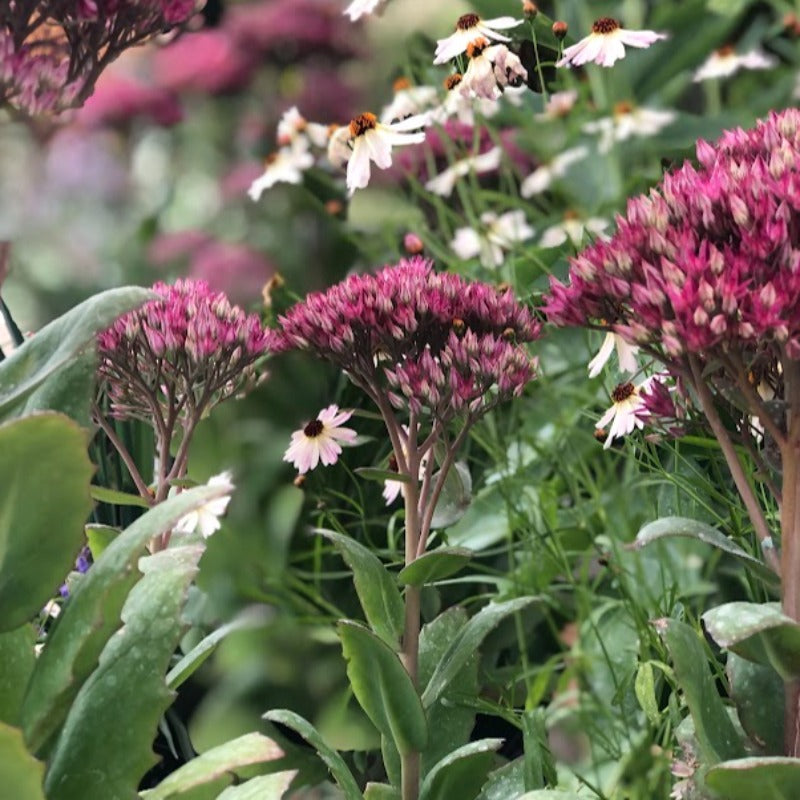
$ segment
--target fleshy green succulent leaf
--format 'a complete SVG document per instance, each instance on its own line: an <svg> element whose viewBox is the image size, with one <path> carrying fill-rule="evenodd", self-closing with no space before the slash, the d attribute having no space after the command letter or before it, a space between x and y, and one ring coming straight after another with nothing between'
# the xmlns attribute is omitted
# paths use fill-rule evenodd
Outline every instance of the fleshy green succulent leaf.
<svg viewBox="0 0 800 800"><path fill-rule="evenodd" d="M734 653L729 653L726 666L730 687L730 693L743 728L754 743L763 750L765 755L781 755L783 751L783 732L784 684L777 672L770 666L756 663L744 659Z"/></svg>
<svg viewBox="0 0 800 800"><path fill-rule="evenodd" d="M72 568L83 543L83 526L92 506L87 487L94 469L88 457L86 432L68 417L55 413L42 413L0 424L0 582L0 631L11 630L29 621L57 591L64 578Z"/></svg>
<svg viewBox="0 0 800 800"><path fill-rule="evenodd" d="M491 603L478 612L460 631L437 666L423 693L422 700L424 707L429 709L454 678L474 654L490 631L509 615L522 610L539 598L533 597L522 597L499 603Z"/></svg>
<svg viewBox="0 0 800 800"><path fill-rule="evenodd" d="M97 333L111 326L119 316L139 306L154 296L149 290L137 287L123 287L104 291L88 299L47 325L26 341L0 364L0 420L21 416L47 409L64 412L85 427L89 427L89 404L95 379L95 338Z"/></svg>
<svg viewBox="0 0 800 800"><path fill-rule="evenodd" d="M779 604L773 603L760 604L745 602L732 602L710 609L702 617L708 632L717 644L751 661L764 664L771 664L785 680L800 677L800 625L781 612Z"/></svg>
<svg viewBox="0 0 800 800"><path fill-rule="evenodd" d="M727 800L796 800L800 795L800 759L785 757L751 757L726 761L716 765L709 770L706 776L706 785L717 792Z"/></svg>
<svg viewBox="0 0 800 800"><path fill-rule="evenodd" d="M472 501L472 482L471 475L467 466L464 462L456 462L446 475L442 491L437 501L431 521L431 528L435 530L445 528L454 524L464 516ZM441 473L436 473L431 480L434 486Z"/></svg>
<svg viewBox="0 0 800 800"><path fill-rule="evenodd" d="M154 789L141 793L148 800L170 800L189 790L231 774L235 774L237 769L241 767L275 760L283 756L283 751L273 740L257 732L253 732L228 741L199 755L170 774Z"/></svg>
<svg viewBox="0 0 800 800"><path fill-rule="evenodd" d="M353 692L367 715L382 735L391 738L401 754L423 749L427 743L428 735L427 721L417 692L397 654L381 639L360 624L342 620L337 627L347 665L347 672Z"/></svg>
<svg viewBox="0 0 800 800"><path fill-rule="evenodd" d="M296 771L284 771L271 774L254 777L244 783L226 788L222 793L217 796L216 800L282 800L296 774Z"/></svg>
<svg viewBox="0 0 800 800"><path fill-rule="evenodd" d="M4 796L16 800L45 800L43 786L44 764L33 757L24 746L22 731L0 721L0 784Z"/></svg>
<svg viewBox="0 0 800 800"><path fill-rule="evenodd" d="M503 743L502 739L494 738L475 741L461 747L446 756L429 771L420 788L420 800L451 800L455 798L462 800L473 800L478 794L495 758L495 753Z"/></svg>
<svg viewBox="0 0 800 800"><path fill-rule="evenodd" d="M727 553L737 559L749 570L767 583L776 583L779 579L763 562L748 553L727 536L715 528L705 523L695 520L679 517L665 517L647 524L640 529L631 547L635 549L641 549L664 538L679 537L695 539Z"/></svg>
<svg viewBox="0 0 800 800"><path fill-rule="evenodd" d="M32 625L25 625L13 630L0 634L0 686L0 721L13 725L19 725L23 691L35 666L34 646L37 635Z"/></svg>
<svg viewBox="0 0 800 800"><path fill-rule="evenodd" d="M141 577L137 564L147 542L154 537L172 528L184 515L209 501L226 493L226 487L202 486L184 492L161 503L139 518L111 542L100 557L77 585L38 659L25 694L22 711L22 726L29 746L34 753L39 752L64 720L68 709L82 684L94 669L101 651L120 624L120 613L130 590Z"/></svg>
<svg viewBox="0 0 800 800"><path fill-rule="evenodd" d="M395 787L387 784L379 783L367 783L363 796L365 800L401 800L401 795L399 790Z"/></svg>
<svg viewBox="0 0 800 800"><path fill-rule="evenodd" d="M90 550L93 562L98 560L107 547L121 532L119 528L107 525L93 523L85 526L85 532L86 540Z"/></svg>
<svg viewBox="0 0 800 800"><path fill-rule="evenodd" d="M270 711L263 715L263 719L285 725L300 735L308 744L312 746L329 769L337 784L344 794L346 800L363 800L359 787L346 763L336 751L326 743L317 730L306 720L292 711L280 709Z"/></svg>
<svg viewBox="0 0 800 800"><path fill-rule="evenodd" d="M367 548L351 538L330 530L316 529L314 531L332 542L352 571L356 590L367 620L372 630L391 647L397 647L404 623L404 607L402 598L394 580L379 559Z"/></svg>
<svg viewBox="0 0 800 800"><path fill-rule="evenodd" d="M477 800L509 800L509 798L517 798L523 795L526 789L525 782L525 766L523 757L520 757L490 773L482 788Z"/></svg>
<svg viewBox="0 0 800 800"><path fill-rule="evenodd" d="M151 746L159 720L175 695L167 689L164 678L171 657L185 627L180 614L205 547L197 545L170 548L141 559L139 563L143 576L127 597L121 615L123 625L110 639L101 653L98 665L77 694L49 757L45 785L46 794L61 800L107 800L111 797L133 797L143 775L157 760Z"/></svg>
<svg viewBox="0 0 800 800"><path fill-rule="evenodd" d="M427 710L429 729L436 732L422 754L421 773L423 778L442 759L451 752L468 743L475 721L475 711L471 701L478 697L478 655L474 652L472 658L467 661L451 684ZM433 620L423 626L420 634L418 679L420 685L426 685L446 652L469 619L464 608L456 606L448 609Z"/></svg>
<svg viewBox="0 0 800 800"><path fill-rule="evenodd" d="M744 752L743 745L718 692L708 665L705 652L697 633L688 624L675 620L662 620L657 624L672 659L677 681L683 692L694 722L696 736L705 762L711 764L742 756Z"/></svg>
<svg viewBox="0 0 800 800"><path fill-rule="evenodd" d="M472 557L473 552L465 548L441 548L424 554L402 569L397 577L398 582L404 585L420 586L441 580L454 574L467 564Z"/></svg>

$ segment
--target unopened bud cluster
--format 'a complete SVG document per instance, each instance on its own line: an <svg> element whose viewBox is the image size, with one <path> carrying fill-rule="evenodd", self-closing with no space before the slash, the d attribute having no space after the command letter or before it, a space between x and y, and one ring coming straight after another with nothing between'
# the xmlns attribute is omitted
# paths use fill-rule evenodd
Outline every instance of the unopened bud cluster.
<svg viewBox="0 0 800 800"><path fill-rule="evenodd" d="M274 335L263 327L257 315L246 315L242 309L231 304L224 294L212 291L206 281L178 280L173 286L157 283L152 290L162 296L119 318L114 326L99 335L98 344L100 359L99 374L108 394L113 416L139 418L150 422L158 413L173 419L200 414L222 400L246 390L255 381L255 361L268 351Z"/></svg>
<svg viewBox="0 0 800 800"><path fill-rule="evenodd" d="M408 408L418 414L425 411L443 423L465 409L477 416L500 400L519 394L534 375L534 362L522 344L537 338L540 328L528 309L519 304L509 289L501 291L484 283L470 282L454 274L434 272L431 263L422 258L411 258L372 274L352 276L323 293L313 293L279 319L284 337L283 347L311 351L335 363L372 396L386 395L397 408Z"/></svg>
<svg viewBox="0 0 800 800"><path fill-rule="evenodd" d="M713 146L701 140L697 147L698 167L689 163L665 177L650 194L629 200L626 218L619 218L617 235L607 241L599 240L572 260L568 285L553 279L545 311L551 321L565 325L603 325L665 359L679 361L689 352L703 355L740 353L745 364L753 364L767 347L791 359L800 359L800 204L800 109L788 109L758 123L754 129L729 131Z"/></svg>

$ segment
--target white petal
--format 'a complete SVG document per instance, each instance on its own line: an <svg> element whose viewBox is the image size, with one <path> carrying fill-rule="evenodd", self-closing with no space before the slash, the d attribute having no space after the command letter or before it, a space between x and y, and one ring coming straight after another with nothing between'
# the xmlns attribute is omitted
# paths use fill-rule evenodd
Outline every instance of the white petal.
<svg viewBox="0 0 800 800"><path fill-rule="evenodd" d="M370 153L364 136L360 136L355 139L352 152L347 163L347 172L346 185L351 195L357 189L363 188L368 185L370 177Z"/></svg>
<svg viewBox="0 0 800 800"><path fill-rule="evenodd" d="M600 374L600 373L610 357L614 349L615 337L612 332L607 333L599 350L595 357L588 363L589 377L593 378ZM598 423L599 428L603 426Z"/></svg>
<svg viewBox="0 0 800 800"><path fill-rule="evenodd" d="M456 254L462 259L468 259L478 255L481 249L481 238L474 230L468 227L457 229L454 238L451 242L451 247Z"/></svg>
<svg viewBox="0 0 800 800"><path fill-rule="evenodd" d="M565 243L567 239L567 234L562 224L558 224L550 227L544 231L539 243L541 247L548 248L552 248L557 247Z"/></svg>
<svg viewBox="0 0 800 800"><path fill-rule="evenodd" d="M637 48L646 48L658 40L668 39L668 35L663 33L659 33L649 30L642 30L638 31L621 28L616 31L622 44Z"/></svg>

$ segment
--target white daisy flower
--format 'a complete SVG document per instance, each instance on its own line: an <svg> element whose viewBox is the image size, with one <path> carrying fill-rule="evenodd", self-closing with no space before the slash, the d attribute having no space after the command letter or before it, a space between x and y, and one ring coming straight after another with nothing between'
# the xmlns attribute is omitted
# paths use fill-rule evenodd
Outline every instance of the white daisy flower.
<svg viewBox="0 0 800 800"><path fill-rule="evenodd" d="M253 201L258 201L264 191L278 183L298 184L302 182L303 172L314 164L314 159L312 155L307 149L307 145L304 140L296 140L292 146L279 149L266 158L264 173L251 184L248 194Z"/></svg>
<svg viewBox="0 0 800 800"><path fill-rule="evenodd" d="M588 363L589 377L593 378L600 374L603 368L610 358L611 354L616 350L620 370L632 374L638 372L638 364L636 358L639 348L628 343L623 337L613 332L607 332L600 349L594 358Z"/></svg>
<svg viewBox="0 0 800 800"><path fill-rule="evenodd" d="M296 467L299 473L303 474L316 467L320 461L326 466L334 464L342 450L340 443L353 444L357 435L353 429L341 427L352 415L352 411L340 411L337 405L332 405L319 412L316 419L309 422L302 428L292 433L290 445L284 455L283 460L290 462Z"/></svg>
<svg viewBox="0 0 800 800"><path fill-rule="evenodd" d="M451 195L458 179L472 172L478 175L487 172L498 169L500 165L503 151L501 147L494 147L484 153L457 161L430 180L426 182L425 188L435 194L446 197Z"/></svg>
<svg viewBox="0 0 800 800"><path fill-rule="evenodd" d="M545 105L544 111L542 113L535 115L537 118L550 120L563 118L572 110L578 98L578 94L577 90L564 90L550 95Z"/></svg>
<svg viewBox="0 0 800 800"><path fill-rule="evenodd" d="M776 64L775 60L758 50L754 49L742 54L737 54L732 46L726 46L713 52L695 72L693 78L694 83L710 79L729 77L741 69L748 69L755 70L772 68Z"/></svg>
<svg viewBox="0 0 800 800"><path fill-rule="evenodd" d="M595 425L597 430L603 429L610 424L607 437L604 444L604 449L608 449L615 438L622 438L635 430L644 428L644 416L642 412L645 406L645 402L641 395L654 380L661 379L657 374L646 379L636 386L630 381L616 386L611 395L613 404Z"/></svg>
<svg viewBox="0 0 800 800"><path fill-rule="evenodd" d="M479 232L467 226L456 230L454 238L451 242L451 248L461 259L468 259L478 255L484 267L495 268L503 263L505 250L511 249L515 243L529 239L534 235L534 229L527 224L523 210L514 210L499 216L491 211L482 214L480 220L484 228Z"/></svg>
<svg viewBox="0 0 800 800"><path fill-rule="evenodd" d="M574 214L568 212L563 221L546 229L543 233L539 243L541 247L548 248L559 247L569 240L576 248L581 244L586 231L596 236L601 236L609 224L608 220L596 217L590 217L586 219L581 219Z"/></svg>
<svg viewBox="0 0 800 800"><path fill-rule="evenodd" d="M547 163L539 165L535 170L522 181L520 188L521 197L527 198L545 191L555 179L563 177L571 165L587 157L589 152L587 146L579 146L564 151L556 156Z"/></svg>
<svg viewBox="0 0 800 800"><path fill-rule="evenodd" d="M420 114L431 109L438 104L439 100L437 87L428 85L412 86L407 79L401 78L394 82L394 89L395 93L392 101L382 111L380 116L381 122L390 123L396 120L401 120L407 117Z"/></svg>
<svg viewBox="0 0 800 800"><path fill-rule="evenodd" d="M488 20L482 20L480 16L474 13L469 13L460 17L456 23L455 32L448 37L437 41L434 64L444 64L467 50L468 45L478 37L484 37L490 40L502 42L509 42L510 38L497 32L517 27L521 22L513 17L506 16Z"/></svg>
<svg viewBox="0 0 800 800"><path fill-rule="evenodd" d="M675 111L635 107L629 103L618 103L615 108L613 116L589 122L582 126L582 131L589 133L596 133L600 135L598 149L600 153L608 153L615 142L624 141L632 137L646 137L656 135L664 128L668 126L676 119L677 115Z"/></svg>
<svg viewBox="0 0 800 800"><path fill-rule="evenodd" d="M388 0L353 0L344 11L343 13L350 17L351 21L356 21L363 16L381 12L383 7Z"/></svg>
<svg viewBox="0 0 800 800"><path fill-rule="evenodd" d="M350 122L348 143L352 149L347 164L347 187L351 196L356 189L364 188L368 185L371 173L370 162L374 161L378 168L387 170L391 165L391 150L393 145L421 143L425 140L425 132L417 130L430 122L424 115L416 115L391 124L380 123L374 114L368 112L360 115Z"/></svg>
<svg viewBox="0 0 800 800"><path fill-rule="evenodd" d="M234 488L232 481L232 474L229 470L209 479L206 485L227 487L228 491L227 495L210 500L195 510L190 512L180 519L174 528L175 532L190 533L199 530L203 538L208 538L222 526L218 518L224 515L231 499L230 495Z"/></svg>
<svg viewBox="0 0 800 800"><path fill-rule="evenodd" d="M592 62L605 67L610 67L618 60L625 56L625 47L646 48L658 40L668 38L667 34L646 30L637 31L624 29L616 19L604 17L595 21L592 26L592 33L572 46L566 48L561 59L556 64L557 68L570 65L578 66Z"/></svg>

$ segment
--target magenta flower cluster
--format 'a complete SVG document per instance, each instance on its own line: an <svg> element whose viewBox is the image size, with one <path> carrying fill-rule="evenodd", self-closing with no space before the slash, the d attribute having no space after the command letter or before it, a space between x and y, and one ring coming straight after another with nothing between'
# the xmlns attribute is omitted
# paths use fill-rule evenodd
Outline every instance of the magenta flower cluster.
<svg viewBox="0 0 800 800"><path fill-rule="evenodd" d="M262 327L258 315L246 315L242 309L231 304L224 294L212 291L206 281L178 280L173 286L157 283L152 290L161 297L119 318L113 326L98 336L99 374L106 387L114 416L139 418L152 422L154 416L174 421L182 417L195 418L217 403L248 388L255 379L255 362L272 348L274 333Z"/></svg>
<svg viewBox="0 0 800 800"><path fill-rule="evenodd" d="M10 104L30 114L52 113L81 105L90 94L102 70L124 50L187 20L194 13L196 0L11 0L0 4L0 106Z"/></svg>
<svg viewBox="0 0 800 800"><path fill-rule="evenodd" d="M697 146L698 167L688 163L666 177L649 195L629 200L626 218L618 218L618 232L608 241L599 240L572 260L568 285L552 278L545 309L549 320L561 325L598 326L611 329L669 362L679 362L688 354L741 353L743 362L751 365L756 355L770 344L791 359L800 359L800 109L773 112L753 129L727 131L714 146L700 140Z"/></svg>
<svg viewBox="0 0 800 800"><path fill-rule="evenodd" d="M526 383L534 377L534 361L521 344L537 338L540 327L527 308L519 304L510 290L466 280L455 274L434 272L430 262L415 257L372 274L354 275L322 293L313 293L280 318L284 347L312 351L338 365L379 404L384 395L398 408L407 407L417 415L424 409L443 423L465 409L475 417L501 400L520 393Z"/></svg>

